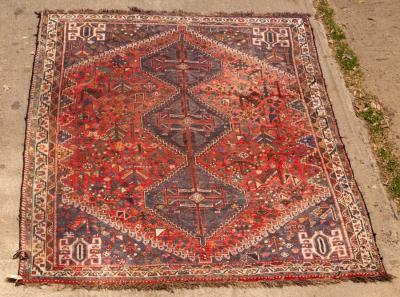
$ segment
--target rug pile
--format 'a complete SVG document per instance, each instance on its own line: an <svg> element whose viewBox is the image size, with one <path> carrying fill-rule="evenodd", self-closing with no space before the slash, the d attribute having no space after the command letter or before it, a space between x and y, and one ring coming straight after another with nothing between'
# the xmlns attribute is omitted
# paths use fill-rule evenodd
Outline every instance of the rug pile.
<svg viewBox="0 0 400 297"><path fill-rule="evenodd" d="M284 14L244 17L236 15L230 16L169 15L164 13L104 12L84 12L80 13L42 12L29 108L21 214L21 283L59 283L81 285L154 287L166 285L187 286L206 283L220 285L257 282L273 285L285 283L309 284L347 279L375 280L386 277L374 240L366 210L341 142L323 82L308 16Z"/></svg>

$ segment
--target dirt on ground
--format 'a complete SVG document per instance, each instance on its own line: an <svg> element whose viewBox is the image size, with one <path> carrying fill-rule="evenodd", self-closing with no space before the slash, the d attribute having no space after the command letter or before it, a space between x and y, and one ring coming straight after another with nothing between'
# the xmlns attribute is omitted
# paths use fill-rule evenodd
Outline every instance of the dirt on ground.
<svg viewBox="0 0 400 297"><path fill-rule="evenodd" d="M379 98L388 112L390 119L391 138L396 147L396 152L400 154L400 40L400 25L398 21L400 16L400 0L329 0L336 12L336 18L339 23L343 25L351 46L355 51L360 60L361 65L365 74L366 83L365 87Z"/></svg>
<svg viewBox="0 0 400 297"><path fill-rule="evenodd" d="M162 297L169 296L240 296L255 297L270 296L293 297L308 296L329 297L344 296L359 297L363 296L388 297L400 296L400 282L398 277L391 282L361 283L344 282L335 285L302 287L290 286L279 288L210 288L204 287L193 290L177 290L173 293L164 291L143 291L129 290L115 291L62 288L58 286L31 287L27 286L16 287L11 283L6 282L6 275L17 273L18 261L11 258L18 247L18 215L23 162L22 155L24 143L25 123L29 89L38 20L33 12L45 9L125 9L132 5L143 9L162 10L170 10L179 9L196 12L231 12L235 11L264 13L265 12L306 12L314 14L312 0L200 0L120 0L116 1L94 0L40 0L36 1L22 0L0 0L0 181L0 296L30 297L43 296L77 297L82 296L158 296ZM368 135L362 121L355 116L352 106L352 99L346 88L330 49L321 23L312 18L311 22L313 27L322 69L339 128L357 181L362 192L370 214L378 245L387 271L394 276L400 277L400 222L380 180L376 163L369 145ZM399 14L400 1L364 1L336 0L332 2L342 11L338 11L338 16L347 27L356 51L360 55L361 63L366 69L372 90L394 111L393 122L400 124L400 115L394 110L400 111L400 102L395 102L398 94L399 74L396 70L395 61L399 61L398 47L400 39L395 21L389 18ZM378 8L387 12L384 17L372 9ZM351 15L352 20L347 19L346 14ZM362 40L358 40L357 34L361 34Z"/></svg>

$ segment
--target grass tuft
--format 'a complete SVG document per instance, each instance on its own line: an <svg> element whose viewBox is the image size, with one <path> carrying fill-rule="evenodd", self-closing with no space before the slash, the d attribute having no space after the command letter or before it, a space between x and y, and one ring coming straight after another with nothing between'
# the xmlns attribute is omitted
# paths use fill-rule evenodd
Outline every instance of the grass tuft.
<svg viewBox="0 0 400 297"><path fill-rule="evenodd" d="M340 65L344 71L352 71L356 70L359 66L358 58L351 48L350 48L348 44L342 41L338 43L336 50L336 58L340 63Z"/></svg>
<svg viewBox="0 0 400 297"><path fill-rule="evenodd" d="M389 187L392 193L397 197L399 197L400 195L400 174L398 173L392 180Z"/></svg>
<svg viewBox="0 0 400 297"><path fill-rule="evenodd" d="M358 69L359 65L358 59L356 55L349 45L346 40L346 36L341 26L337 24L334 18L334 11L326 0L320 0L317 6L317 10L318 14L322 20L326 29L331 40L330 41L334 44L333 48L335 52L336 59L341 67L345 71L354 71Z"/></svg>
<svg viewBox="0 0 400 297"><path fill-rule="evenodd" d="M373 148L376 155L381 172L386 182L387 187L391 196L397 203L400 207L400 161L394 150L393 145L389 139L389 134L387 122L387 117L384 110L379 102L378 98L366 90L364 86L364 75L361 69L357 55L351 48L346 38L346 35L343 29L335 20L335 12L330 6L327 0L316 0L317 15L322 21L327 32L330 45L335 55L335 57L342 70L347 87L354 94L354 100L353 104L357 115L366 122L369 132Z"/></svg>
<svg viewBox="0 0 400 297"><path fill-rule="evenodd" d="M370 106L369 106L363 111L359 112L359 114L367 123L371 132L375 135L378 136L384 136L384 126L385 120L383 112L374 109Z"/></svg>

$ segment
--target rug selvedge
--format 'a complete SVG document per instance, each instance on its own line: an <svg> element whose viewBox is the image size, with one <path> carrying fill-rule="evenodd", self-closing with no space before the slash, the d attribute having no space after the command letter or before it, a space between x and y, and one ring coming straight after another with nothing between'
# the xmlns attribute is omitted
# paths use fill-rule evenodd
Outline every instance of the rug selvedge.
<svg viewBox="0 0 400 297"><path fill-rule="evenodd" d="M20 271L24 283L122 284L160 284L174 282L220 282L232 283L246 281L336 279L381 277L386 275L375 245L367 213L341 142L325 89L309 22L306 16L231 17L215 16L174 16L145 14L43 13L41 22L29 108L21 215L21 249L30 256L21 260Z"/></svg>

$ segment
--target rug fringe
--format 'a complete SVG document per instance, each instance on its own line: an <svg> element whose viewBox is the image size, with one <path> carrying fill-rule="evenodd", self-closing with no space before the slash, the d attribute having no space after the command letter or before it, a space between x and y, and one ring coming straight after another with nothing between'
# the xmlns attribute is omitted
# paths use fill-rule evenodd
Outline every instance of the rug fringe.
<svg viewBox="0 0 400 297"><path fill-rule="evenodd" d="M134 14L157 15L163 15L184 16L227 17L247 17L245 18L254 17L258 18L269 17L282 17L303 18L307 18L312 15L309 13L283 12L264 13L244 12L239 11L229 12L212 12L208 13L196 12L189 12L182 10L172 10L168 11L164 10L159 11L155 10L149 10L141 9L137 7L129 7L125 10L117 9L101 9L97 10L89 9L83 9L61 10L58 9L54 10L46 10L48 9L34 13L45 14L75 14L79 13L92 14L104 13L115 14Z"/></svg>
<svg viewBox="0 0 400 297"><path fill-rule="evenodd" d="M22 276L18 275L10 274L6 276L6 281L10 283L14 283L16 286L20 285L23 279Z"/></svg>
<svg viewBox="0 0 400 297"><path fill-rule="evenodd" d="M23 260L28 259L29 255L30 254L26 251L21 250L17 250L15 254L14 254L12 258L15 259L19 259Z"/></svg>
<svg viewBox="0 0 400 297"><path fill-rule="evenodd" d="M54 283L43 281L37 282L33 279L19 279L15 281L16 286L19 285L40 286L61 287L76 289L83 288L90 290L107 289L113 290L128 289L135 289L139 291L156 290L163 290L171 293L179 289L195 289L203 287L214 288L226 288L230 287L247 289L250 288L281 288L285 286L297 286L301 287L312 286L323 286L337 284L343 282L365 283L386 282L392 281L395 277L392 275L385 273L385 274L373 276L352 276L345 278L340 278L324 279L279 279L268 281L257 281L253 282L245 281L235 281L231 280L226 282L225 281L207 282L194 282L192 281L184 282L150 283L129 283L129 280L113 280L109 282L100 281L87 283L62 282Z"/></svg>

